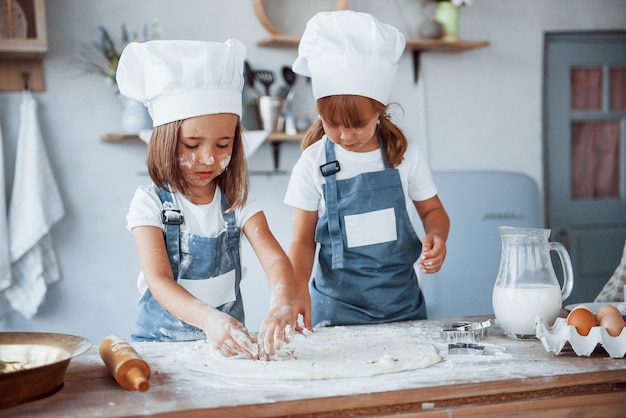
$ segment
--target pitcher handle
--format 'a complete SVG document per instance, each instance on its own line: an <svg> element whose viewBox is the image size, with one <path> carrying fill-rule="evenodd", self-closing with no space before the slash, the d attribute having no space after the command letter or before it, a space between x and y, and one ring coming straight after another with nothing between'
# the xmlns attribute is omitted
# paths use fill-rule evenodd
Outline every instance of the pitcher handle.
<svg viewBox="0 0 626 418"><path fill-rule="evenodd" d="M562 265L564 275L563 286L561 290L561 300L563 301L569 297L573 289L574 281L573 270L571 260L568 252L565 246L558 242L548 242L550 251L555 251L558 255Z"/></svg>

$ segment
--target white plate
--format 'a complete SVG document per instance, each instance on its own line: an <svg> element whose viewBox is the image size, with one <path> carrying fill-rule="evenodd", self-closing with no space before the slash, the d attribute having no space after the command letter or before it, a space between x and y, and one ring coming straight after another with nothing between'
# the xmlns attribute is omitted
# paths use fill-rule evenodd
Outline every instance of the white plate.
<svg viewBox="0 0 626 418"><path fill-rule="evenodd" d="M626 303L622 302L598 302L600 303L592 302L589 303L585 303L573 304L565 306L566 310L570 311L579 306L586 306L591 309L595 313L593 314L597 313L598 309L603 306L608 305L612 305L619 309L623 317L626 315Z"/></svg>

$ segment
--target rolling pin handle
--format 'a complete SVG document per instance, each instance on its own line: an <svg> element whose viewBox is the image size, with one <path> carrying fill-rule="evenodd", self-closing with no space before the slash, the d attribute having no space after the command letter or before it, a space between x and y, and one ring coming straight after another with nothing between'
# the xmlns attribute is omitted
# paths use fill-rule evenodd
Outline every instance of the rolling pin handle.
<svg viewBox="0 0 626 418"><path fill-rule="evenodd" d="M133 367L128 370L127 378L135 389L140 392L146 392L149 388L149 382L145 375L141 369L137 367Z"/></svg>

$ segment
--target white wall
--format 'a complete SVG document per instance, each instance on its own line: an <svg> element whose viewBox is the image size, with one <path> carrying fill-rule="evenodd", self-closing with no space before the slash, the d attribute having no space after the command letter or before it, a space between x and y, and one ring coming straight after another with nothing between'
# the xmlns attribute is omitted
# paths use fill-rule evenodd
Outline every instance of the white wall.
<svg viewBox="0 0 626 418"><path fill-rule="evenodd" d="M49 50L45 62L46 92L34 94L39 102L39 118L50 159L65 202L67 216L52 230L63 275L62 281L50 288L39 314L29 321L14 313L0 321L0 330L65 332L84 336L96 343L111 332L128 337L134 320L137 294L135 282L139 267L131 234L125 230L125 213L136 186L150 180L143 174L145 145L137 142L107 143L100 140L103 135L120 129L121 106L113 88L94 76L84 76L72 61L82 46L98 39L98 25L104 25L117 37L122 22L134 30L156 18L161 22L163 38L221 40L235 36L247 45L249 61L257 68L279 69L283 65L290 65L296 55L295 49L268 49L256 47L256 41L266 35L248 0L187 0L179 3L168 0L109 0L105 1L47 0ZM423 53L421 70L426 107L420 107L419 89L413 82L411 55L406 53L401 60L393 96L405 111L395 120L428 149L433 170L469 169L508 170L528 174L542 186L542 58L544 33L550 31L626 29L626 0L475 0L472 5L461 10L461 36L466 39L491 41L491 47L457 54ZM290 210L281 203L288 176L253 176L254 191L264 205L273 230L286 249L290 238ZM380 1L351 1L353 9L371 12L410 35L416 33L420 18L417 0ZM20 93L0 93L0 121L4 142L7 194L12 183L19 114ZM248 246L243 251L248 273L244 286L250 330L257 330L267 306L265 278ZM286 33L299 34L308 18L317 10L334 7L335 1L299 2L284 0L264 3L280 7L279 11L268 9L271 20ZM252 158L251 169L271 169L271 148L266 144ZM297 144L283 145L282 168L287 170L300 153ZM298 113L306 114L313 104L304 83L299 86ZM417 118L424 111L426 120ZM405 11L398 14L397 4ZM427 135L419 135L423 126Z"/></svg>

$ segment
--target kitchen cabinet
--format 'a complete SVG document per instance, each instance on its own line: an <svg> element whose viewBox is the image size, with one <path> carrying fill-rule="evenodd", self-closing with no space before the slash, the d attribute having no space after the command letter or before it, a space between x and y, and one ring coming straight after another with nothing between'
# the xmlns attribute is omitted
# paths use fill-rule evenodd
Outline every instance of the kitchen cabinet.
<svg viewBox="0 0 626 418"><path fill-rule="evenodd" d="M48 49L47 42L47 32L45 10L45 0L7 0L0 2L0 91L21 91L26 87L33 91L44 91L43 59Z"/></svg>

